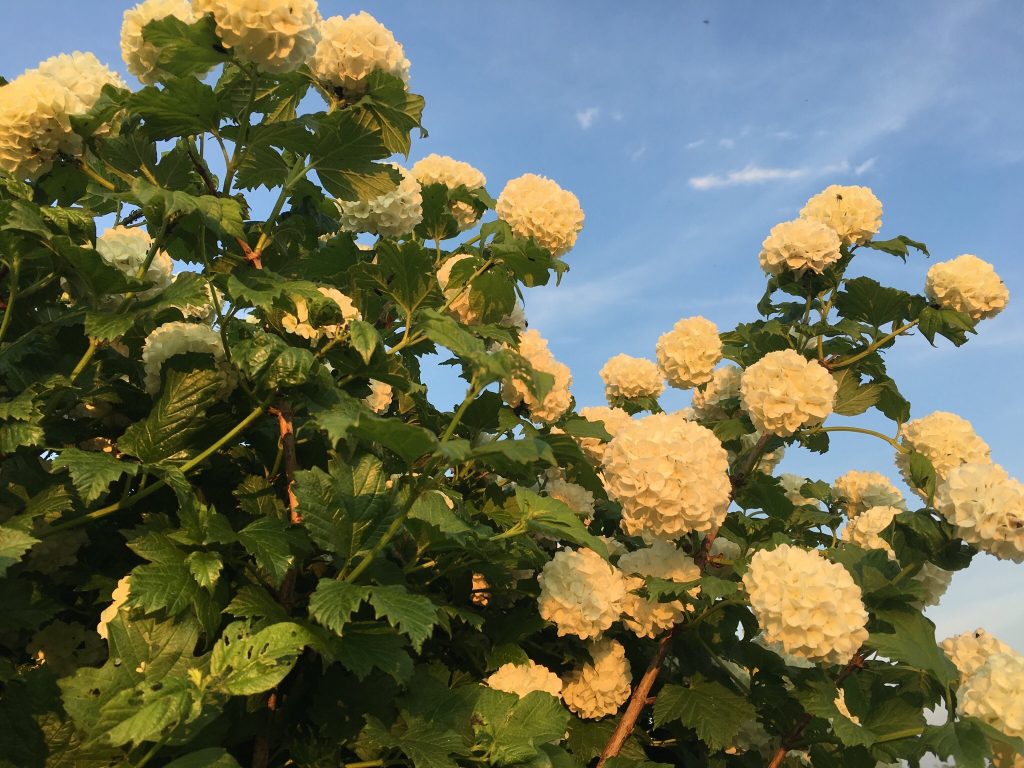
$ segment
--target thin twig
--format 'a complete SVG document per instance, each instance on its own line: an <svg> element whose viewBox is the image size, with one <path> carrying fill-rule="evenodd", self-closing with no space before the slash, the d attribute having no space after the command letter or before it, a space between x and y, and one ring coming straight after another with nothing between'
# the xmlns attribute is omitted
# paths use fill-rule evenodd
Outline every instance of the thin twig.
<svg viewBox="0 0 1024 768"><path fill-rule="evenodd" d="M269 413L276 416L278 420L280 445L282 450L284 467L287 484L286 488L290 522L296 525L302 523L302 517L298 509L298 500L294 492L295 475L298 469L293 419L294 413L289 403L282 400L275 406L269 409Z"/></svg>

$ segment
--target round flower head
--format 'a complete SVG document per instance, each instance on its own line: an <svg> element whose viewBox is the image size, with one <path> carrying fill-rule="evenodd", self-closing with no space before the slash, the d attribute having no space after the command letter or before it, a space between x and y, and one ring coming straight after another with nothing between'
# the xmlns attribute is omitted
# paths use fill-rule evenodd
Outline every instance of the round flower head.
<svg viewBox="0 0 1024 768"><path fill-rule="evenodd" d="M881 229L882 204L869 188L861 186L849 186L831 185L820 193L809 199L800 214L802 218L817 221L830 227L842 240L844 245L867 242Z"/></svg>
<svg viewBox="0 0 1024 768"><path fill-rule="evenodd" d="M275 74L280 74L296 70L312 57L320 38L319 24L320 17L315 0L192 0L193 11L199 15L210 13L214 18L217 34L224 46L232 49L238 58L256 65L262 71Z"/></svg>
<svg viewBox="0 0 1024 768"><path fill-rule="evenodd" d="M104 639L108 639L108 625L117 615L120 609L128 600L130 596L130 576L125 576L120 579L112 593L111 597L112 601L110 605L101 612L99 621L96 630L100 637Z"/></svg>
<svg viewBox="0 0 1024 768"><path fill-rule="evenodd" d="M797 219L778 224L772 228L768 236L763 242L759 258L762 269L769 275L779 275L787 269L799 273L809 270L818 274L841 258L841 241L834 231L826 225L806 219Z"/></svg>
<svg viewBox="0 0 1024 768"><path fill-rule="evenodd" d="M920 609L939 604L940 600L951 584L953 572L941 568L930 562L926 562L918 573L912 579L921 584L925 595L922 600L916 603Z"/></svg>
<svg viewBox="0 0 1024 768"><path fill-rule="evenodd" d="M989 463L965 463L952 470L944 482L939 484L935 496L935 507L956 529L957 535L965 541L999 558L1024 563L1024 484L1008 475L1001 466Z"/></svg>
<svg viewBox="0 0 1024 768"><path fill-rule="evenodd" d="M69 95L67 106L68 113L74 115L87 113L98 101L103 87L108 84L124 89L128 87L119 74L102 64L94 54L75 51L71 54L63 54L49 58L40 64L34 71L52 80L67 90Z"/></svg>
<svg viewBox="0 0 1024 768"><path fill-rule="evenodd" d="M590 643L588 650L593 661L570 673L565 677L562 694L565 703L572 712L585 719L596 719L615 714L629 697L631 690L631 670L622 645L610 638Z"/></svg>
<svg viewBox="0 0 1024 768"><path fill-rule="evenodd" d="M1017 655L1015 651L1009 646L983 629L979 628L972 632L967 632L947 638L940 643L941 648L956 667L962 680L969 678L992 656L996 654L1006 654Z"/></svg>
<svg viewBox="0 0 1024 768"><path fill-rule="evenodd" d="M719 527L725 516L731 497L726 451L711 430L674 415L657 414L633 421L622 428L608 445L603 462L606 491L622 505L622 528L630 535L660 536L674 539L693 531L704 533Z"/></svg>
<svg viewBox="0 0 1024 768"><path fill-rule="evenodd" d="M422 196L420 183L402 167L392 164L401 176L401 180L395 189L367 200L348 201L339 199L335 201L339 211L339 222L342 230L350 232L365 232L377 234L386 237L397 237L411 233L422 220Z"/></svg>
<svg viewBox="0 0 1024 768"><path fill-rule="evenodd" d="M783 473L778 478L788 500L795 506L811 506L818 507L820 503L817 499L804 497L801 492L802 487L808 482L808 478L790 473Z"/></svg>
<svg viewBox="0 0 1024 768"><path fill-rule="evenodd" d="M963 680L957 692L957 711L960 716L977 718L1012 738L1024 737L1024 656L1016 654L993 654L971 675Z"/></svg>
<svg viewBox="0 0 1024 768"><path fill-rule="evenodd" d="M386 412L392 403L393 397L393 390L392 386L384 382L373 379L371 379L370 384L371 394L364 399L365 404L373 411L378 414Z"/></svg>
<svg viewBox="0 0 1024 768"><path fill-rule="evenodd" d="M614 437L622 427L633 421L632 417L623 409L604 406L590 406L579 409L579 415L591 422L601 421L605 430L610 436ZM608 443L592 437L577 438L580 447L589 458L596 463L600 463L605 453Z"/></svg>
<svg viewBox="0 0 1024 768"><path fill-rule="evenodd" d="M930 460L940 483L956 467L965 462L987 463L991 461L989 446L976 434L970 422L952 413L937 411L924 417L907 422L901 429L902 444L912 451L922 454ZM917 494L922 495L912 484L908 453L898 452L895 458L896 464L906 482Z"/></svg>
<svg viewBox="0 0 1024 768"><path fill-rule="evenodd" d="M283 315L281 322L285 331L314 341L323 337L333 338L342 332L352 319L361 319L361 315L350 298L336 289L320 286L317 291L335 303L340 311L343 319L342 323L313 326L310 322L308 305L304 298L295 298L296 315L287 314Z"/></svg>
<svg viewBox="0 0 1024 768"><path fill-rule="evenodd" d="M692 396L692 405L697 419L719 419L724 418L728 415L724 407L726 401L739 399L742 369L734 365L727 365L713 371L709 381L703 388L695 389Z"/></svg>
<svg viewBox="0 0 1024 768"><path fill-rule="evenodd" d="M481 172L467 163L445 156L431 154L414 163L410 171L421 185L442 184L451 191L463 186L468 190L475 190L485 186L486 180ZM468 229L476 222L479 216L473 206L467 203L457 201L450 204L451 212L459 226L460 230Z"/></svg>
<svg viewBox="0 0 1024 768"><path fill-rule="evenodd" d="M863 604L861 591L844 567L828 561L816 550L807 550L784 544L772 550L758 550L742 580L767 644L777 644L787 653L811 662L837 665L847 663L867 639L867 612Z"/></svg>
<svg viewBox="0 0 1024 768"><path fill-rule="evenodd" d="M879 535L891 524L893 520L902 510L894 506L876 506L868 509L849 521L842 531L842 540L865 549L879 549L885 551L890 559L895 560L895 553L891 545Z"/></svg>
<svg viewBox="0 0 1024 768"><path fill-rule="evenodd" d="M467 288L461 283L450 288L451 274L455 265L464 260L472 257L471 254L456 254L446 259L437 270L436 278L446 300L450 303L448 312L454 317L464 324L471 324L479 322L480 316L478 312L472 308L470 297L472 288Z"/></svg>
<svg viewBox="0 0 1024 768"><path fill-rule="evenodd" d="M369 13L363 11L346 17L334 16L323 21L319 27L320 40L309 66L317 78L341 90L347 98L362 95L367 89L367 80L373 72L378 71L397 77L407 84L409 80L410 61L405 57L402 45L396 41L392 33Z"/></svg>
<svg viewBox="0 0 1024 768"><path fill-rule="evenodd" d="M144 40L143 30L149 22L173 16L188 24L195 22L195 15L189 0L146 0L124 12L120 40L122 57L130 73L146 84L153 84L169 74L157 68L159 52L156 46Z"/></svg>
<svg viewBox="0 0 1024 768"><path fill-rule="evenodd" d="M610 402L619 399L646 398L656 398L664 391L664 384L661 373L656 364L647 359L634 357L624 354L619 354L609 359L598 373L604 382L606 396Z"/></svg>
<svg viewBox="0 0 1024 768"><path fill-rule="evenodd" d="M48 171L60 153L78 155L81 151L81 139L71 132L69 116L71 97L68 90L50 78L35 72L27 72L0 89L0 168L20 180L34 180Z"/></svg>
<svg viewBox="0 0 1024 768"><path fill-rule="evenodd" d="M662 335L658 340L656 349L659 367L671 386L683 389L688 389L711 381L713 369L722 358L722 345L716 325L701 316L679 320L672 330Z"/></svg>
<svg viewBox="0 0 1024 768"><path fill-rule="evenodd" d="M209 326L186 322L169 322L159 326L150 333L145 342L142 353L145 375L145 385L148 392L153 395L161 389L161 370L165 361L178 354L195 353L212 355L225 375L225 393L235 385L234 377L226 363L225 354L220 335Z"/></svg>
<svg viewBox="0 0 1024 768"><path fill-rule="evenodd" d="M554 422L569 409L571 402L570 386L572 382L571 372L567 366L557 361L549 350L547 341L534 329L528 329L521 334L518 352L535 370L554 376L554 383L542 400L538 400L521 379L514 376L502 383L501 395L510 406L515 407L524 402L534 420L546 423Z"/></svg>
<svg viewBox="0 0 1024 768"><path fill-rule="evenodd" d="M741 402L756 428L760 431L782 436L791 435L803 426L819 424L832 413L837 387L835 380L827 370L815 361L809 361L794 350L788 349L769 353L744 371L741 381Z"/></svg>
<svg viewBox="0 0 1024 768"><path fill-rule="evenodd" d="M852 519L866 510L875 507L893 506L905 511L906 507L902 494L888 478L878 472L851 470L837 478L833 484L834 494L844 507L848 518Z"/></svg>
<svg viewBox="0 0 1024 768"><path fill-rule="evenodd" d="M530 660L524 664L507 663L501 666L483 682L491 688L516 695L522 698L535 691L541 691L560 698L562 690L562 681L558 676L547 668Z"/></svg>
<svg viewBox="0 0 1024 768"><path fill-rule="evenodd" d="M132 279L136 279L139 270L144 264L153 242L149 234L142 229L116 226L107 230L97 238L96 249L105 262L115 267ZM144 279L154 284L151 288L141 292L140 297L147 298L159 293L172 282L173 263L171 258L164 250L158 250L145 274Z"/></svg>
<svg viewBox="0 0 1024 768"><path fill-rule="evenodd" d="M541 588L538 604L541 617L556 624L558 636L573 635L585 639L597 637L619 618L626 593L626 583L622 574L591 549L558 550L537 578Z"/></svg>
<svg viewBox="0 0 1024 768"><path fill-rule="evenodd" d="M1001 312L1007 305L1009 297L1008 289L990 264L971 254L964 254L952 260L935 264L929 269L926 277L925 292L930 300L944 309L950 309L967 314L975 321L993 317Z"/></svg>
<svg viewBox="0 0 1024 768"><path fill-rule="evenodd" d="M547 178L533 174L526 174L508 182L499 196L495 209L498 216L507 223L517 237L532 238L556 258L571 250L583 226L584 214L575 195L563 189L555 182Z"/></svg>
<svg viewBox="0 0 1024 768"><path fill-rule="evenodd" d="M670 542L657 538L650 547L624 554L619 558L618 567L625 574L635 577L655 577L683 583L700 580L701 570L692 559ZM631 578L626 581L631 593L627 595L623 610L623 623L639 637L653 638L674 626L681 618L685 609L684 603L678 600L662 602L647 599L632 593L644 586L644 578ZM700 590L699 585L690 590L690 595L696 595Z"/></svg>
<svg viewBox="0 0 1024 768"><path fill-rule="evenodd" d="M559 470L549 470L543 492L549 497L562 502L583 518L588 520L593 516L595 500L593 493L579 485L565 480Z"/></svg>

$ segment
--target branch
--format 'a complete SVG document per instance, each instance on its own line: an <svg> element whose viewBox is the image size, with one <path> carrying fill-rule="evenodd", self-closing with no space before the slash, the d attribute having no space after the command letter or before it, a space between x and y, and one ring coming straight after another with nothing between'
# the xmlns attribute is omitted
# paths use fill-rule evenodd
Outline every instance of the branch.
<svg viewBox="0 0 1024 768"><path fill-rule="evenodd" d="M294 525L301 524L302 520L301 514L298 510L298 501L294 491L295 474L298 468L293 420L294 414L290 404L283 400L274 407L268 409L271 414L277 417L279 429L279 443L282 449L285 474L287 483L286 487L290 522Z"/></svg>

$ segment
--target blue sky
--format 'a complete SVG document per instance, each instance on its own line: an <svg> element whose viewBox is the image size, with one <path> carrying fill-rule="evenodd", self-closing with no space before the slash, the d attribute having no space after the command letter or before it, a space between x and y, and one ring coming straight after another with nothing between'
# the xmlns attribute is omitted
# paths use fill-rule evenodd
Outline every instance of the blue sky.
<svg viewBox="0 0 1024 768"><path fill-rule="evenodd" d="M807 198L831 183L869 185L886 205L882 236L905 234L928 243L935 261L969 252L993 263L1011 290L1010 307L1000 316L981 324L980 335L959 351L942 342L936 350L919 338L901 340L890 367L919 417L935 410L951 410L970 420L1011 475L1024 476L1019 440L1024 433L1024 304L1024 272L1017 246L1024 195L1024 5L1012 0L921 2L653 2L499 3L399 0L352 5L320 0L323 16L368 10L395 32L412 63L411 88L427 97L425 123L431 135L414 146L412 160L431 152L453 155L482 169L495 196L507 180L528 171L548 175L577 194L588 217L562 285L528 292L528 316L574 373L574 393L581 406L602 402L598 370L607 358L620 352L653 358L655 339L681 317L702 314L724 329L753 318L764 280L756 261L761 241L774 223L795 217ZM0 72L10 77L52 54L87 49L123 72L117 41L123 4L115 0L5 3ZM931 611L940 637L982 626L1024 651L1024 569L981 555L968 571L958 574L942 606ZM883 443L856 435L839 435L827 458L791 450L781 469L829 480L850 468L879 470L895 477L891 452ZM859 254L852 269L919 293L930 261L915 257L906 265L886 254ZM686 405L686 394L666 398L672 406Z"/></svg>

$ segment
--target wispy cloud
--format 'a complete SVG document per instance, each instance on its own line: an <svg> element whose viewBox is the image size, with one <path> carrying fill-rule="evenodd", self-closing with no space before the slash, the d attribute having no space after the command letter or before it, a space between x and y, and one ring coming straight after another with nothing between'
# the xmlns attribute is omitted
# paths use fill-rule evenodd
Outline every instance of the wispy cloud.
<svg viewBox="0 0 1024 768"><path fill-rule="evenodd" d="M768 168L752 164L740 170L732 171L725 174L712 174L689 178L689 185L695 189L704 190L744 185L760 184L771 181L794 179L805 176L807 172L803 169L793 168Z"/></svg>
<svg viewBox="0 0 1024 768"><path fill-rule="evenodd" d="M699 147L705 144L705 139L698 139L700 140L695 140L688 143L684 146L687 150L691 150Z"/></svg>
<svg viewBox="0 0 1024 768"><path fill-rule="evenodd" d="M734 148L735 144L735 140L731 138L723 137L718 140L718 145L723 148L730 149Z"/></svg>
<svg viewBox="0 0 1024 768"><path fill-rule="evenodd" d="M643 157L646 153L647 147L645 143L640 145L632 145L627 147L627 155L631 161L636 161Z"/></svg>
<svg viewBox="0 0 1024 768"><path fill-rule="evenodd" d="M855 167L853 171L855 175L859 176L871 170L876 165L876 158L872 157Z"/></svg>
<svg viewBox="0 0 1024 768"><path fill-rule="evenodd" d="M575 116L578 123L583 130L588 130L594 124L600 113L600 108L593 106L576 111Z"/></svg>

